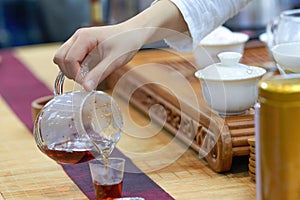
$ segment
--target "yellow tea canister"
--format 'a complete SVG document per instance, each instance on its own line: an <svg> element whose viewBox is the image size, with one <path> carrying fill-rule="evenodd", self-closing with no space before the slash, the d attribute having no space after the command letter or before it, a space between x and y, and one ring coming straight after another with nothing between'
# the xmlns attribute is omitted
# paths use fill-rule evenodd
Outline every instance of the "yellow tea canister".
<svg viewBox="0 0 300 200"><path fill-rule="evenodd" d="M300 200L300 74L291 74L287 75L278 75L259 82L259 93L258 102L256 106L255 122L256 130L256 139L257 145L256 149L257 165L256 169L257 193L257 199L266 200Z"/></svg>

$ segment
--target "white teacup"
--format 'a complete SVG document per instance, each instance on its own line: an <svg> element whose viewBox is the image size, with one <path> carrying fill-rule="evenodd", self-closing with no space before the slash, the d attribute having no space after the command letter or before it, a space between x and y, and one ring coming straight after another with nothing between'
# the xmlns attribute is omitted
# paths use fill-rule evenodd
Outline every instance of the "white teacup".
<svg viewBox="0 0 300 200"><path fill-rule="evenodd" d="M300 42L291 42L289 43L282 43L274 46L271 50L271 51L276 62L281 73L300 73Z"/></svg>

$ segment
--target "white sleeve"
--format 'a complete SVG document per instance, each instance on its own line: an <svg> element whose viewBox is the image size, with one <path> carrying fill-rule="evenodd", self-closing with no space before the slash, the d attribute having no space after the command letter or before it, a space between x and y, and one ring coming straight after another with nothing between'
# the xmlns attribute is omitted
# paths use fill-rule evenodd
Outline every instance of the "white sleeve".
<svg viewBox="0 0 300 200"><path fill-rule="evenodd" d="M230 18L237 14L241 9L247 5L251 0L170 0L176 5L182 14L188 26L189 32L191 37L184 37L177 35L172 36L165 39L166 43L171 47L176 49L179 51L191 51L197 47L197 46L204 37L216 28L226 22Z"/></svg>

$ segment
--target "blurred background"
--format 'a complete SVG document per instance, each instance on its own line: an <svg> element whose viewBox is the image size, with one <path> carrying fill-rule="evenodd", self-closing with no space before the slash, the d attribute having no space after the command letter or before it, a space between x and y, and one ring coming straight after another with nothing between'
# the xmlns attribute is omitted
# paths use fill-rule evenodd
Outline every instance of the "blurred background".
<svg viewBox="0 0 300 200"><path fill-rule="evenodd" d="M148 7L153 0L0 0L0 48L35 44L53 42L59 42L64 41L73 34L77 28L98 24L112 24L120 22L129 18ZM249 5L236 16L225 23L227 27L234 31L239 31L248 33L251 39L257 38L260 33L264 32L266 24L273 18L278 15L280 11L295 8L299 8L300 4L300 0L253 0L253 2Z"/></svg>
<svg viewBox="0 0 300 200"><path fill-rule="evenodd" d="M152 0L0 0L0 48L8 47L43 43L64 41L73 34L75 30L81 27L93 25L100 22L94 20L100 20L104 24L113 24L124 20L134 15L147 7L151 4Z"/></svg>

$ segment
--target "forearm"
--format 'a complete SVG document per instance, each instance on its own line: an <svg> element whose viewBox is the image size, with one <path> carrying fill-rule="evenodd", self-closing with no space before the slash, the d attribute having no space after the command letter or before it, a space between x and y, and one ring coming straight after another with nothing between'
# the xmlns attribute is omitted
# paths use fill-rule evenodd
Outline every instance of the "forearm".
<svg viewBox="0 0 300 200"><path fill-rule="evenodd" d="M175 0L160 0L140 14L121 24L122 30L136 30L134 36L133 40L138 44L145 44L163 39L167 39L166 41L170 46L175 48L180 51L192 51L200 42L200 40L213 30L224 23L228 19L236 14L252 0ZM175 33L185 33L189 34L189 37L185 35ZM138 32L137 29L141 29Z"/></svg>
<svg viewBox="0 0 300 200"><path fill-rule="evenodd" d="M185 32L189 29L181 13L175 4L168 0L161 0L151 6L145 10L134 17L121 24L128 30L132 30L139 29L141 30L139 37L142 41L145 44L163 39L167 37L176 32L181 32L179 33Z"/></svg>
<svg viewBox="0 0 300 200"><path fill-rule="evenodd" d="M177 38L168 38L168 44L179 50L185 50L190 51L197 46L204 37L213 30L224 23L227 20L236 14L252 0L170 0L178 7L188 25L188 29L191 36L191 40L182 41Z"/></svg>

